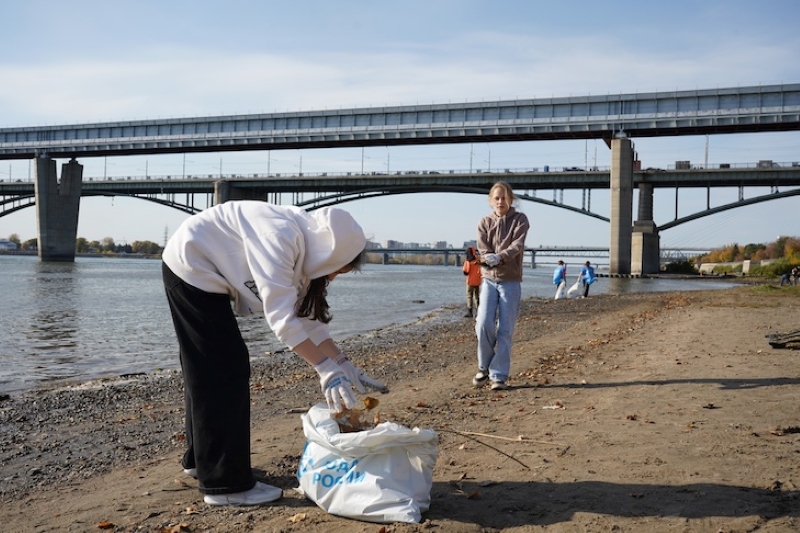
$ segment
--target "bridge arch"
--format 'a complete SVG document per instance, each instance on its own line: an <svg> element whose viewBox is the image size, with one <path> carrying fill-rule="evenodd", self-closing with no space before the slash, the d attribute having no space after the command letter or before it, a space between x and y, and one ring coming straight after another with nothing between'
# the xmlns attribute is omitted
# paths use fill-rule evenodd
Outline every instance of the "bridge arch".
<svg viewBox="0 0 800 533"><path fill-rule="evenodd" d="M779 192L741 200L712 208L676 219L670 222L658 226L659 231L664 231L684 223L732 209L777 199L800 195L800 189L796 189L788 191Z"/></svg>
<svg viewBox="0 0 800 533"><path fill-rule="evenodd" d="M4 198L0 203L0 217L8 215L26 208L35 206L35 195L32 194L28 195L16 196L8 198Z"/></svg>
<svg viewBox="0 0 800 533"><path fill-rule="evenodd" d="M383 196L424 193L451 193L455 192L467 194L487 195L487 191L481 188L461 187L434 187L409 189L404 187L399 187L395 189L377 191L370 189L333 194L322 197L318 197L311 200L295 203L300 207L307 207L312 210L327 206L337 205L361 199ZM587 210L525 194L515 193L518 199L546 205L571 211L581 215L593 217L606 222L610 222L609 218Z"/></svg>
<svg viewBox="0 0 800 533"><path fill-rule="evenodd" d="M199 213L202 209L196 207L181 203L156 197L132 194L118 193L85 192L80 196L85 197L122 197L133 198L147 201L178 210L191 215ZM35 195L24 195L0 200L0 218L29 207L35 207Z"/></svg>
<svg viewBox="0 0 800 533"><path fill-rule="evenodd" d="M124 197L144 200L181 211L191 215L201 212L203 210L198 208L177 202L156 197L132 194L110 193L89 193L81 195L88 197Z"/></svg>

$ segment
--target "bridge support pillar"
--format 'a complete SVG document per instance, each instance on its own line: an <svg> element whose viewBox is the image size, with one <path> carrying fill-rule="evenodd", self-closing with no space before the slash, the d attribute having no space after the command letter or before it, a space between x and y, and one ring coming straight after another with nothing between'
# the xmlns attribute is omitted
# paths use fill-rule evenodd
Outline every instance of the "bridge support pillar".
<svg viewBox="0 0 800 533"><path fill-rule="evenodd" d="M387 253L383 253L383 263L384 265L388 265L390 263L389 258L389 254Z"/></svg>
<svg viewBox="0 0 800 533"><path fill-rule="evenodd" d="M74 261L82 183L83 166L73 159L62 166L60 183L57 176L56 162L48 156L34 158L35 189L38 241L38 256L40 261L51 261L70 262Z"/></svg>
<svg viewBox="0 0 800 533"><path fill-rule="evenodd" d="M632 241L631 268L632 274L654 274L660 272L660 237L656 226L653 220L653 185L649 183L641 183L639 187L639 201L638 216L633 226Z"/></svg>
<svg viewBox="0 0 800 533"><path fill-rule="evenodd" d="M232 199L231 196L231 185L228 181L220 180L214 183L214 205L222 204Z"/></svg>
<svg viewBox="0 0 800 533"><path fill-rule="evenodd" d="M611 160L610 181L611 203L610 217L609 274L631 274L632 218L633 178L633 149L631 140L624 137L618 137L611 140Z"/></svg>

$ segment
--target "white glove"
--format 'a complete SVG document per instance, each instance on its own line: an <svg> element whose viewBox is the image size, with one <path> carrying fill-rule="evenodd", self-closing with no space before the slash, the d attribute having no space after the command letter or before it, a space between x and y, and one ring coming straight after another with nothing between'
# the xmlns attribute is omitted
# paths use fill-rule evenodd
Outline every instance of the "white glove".
<svg viewBox="0 0 800 533"><path fill-rule="evenodd" d="M500 258L498 254L486 254L484 257L484 261L489 267L493 267L497 266L500 262Z"/></svg>
<svg viewBox="0 0 800 533"><path fill-rule="evenodd" d="M343 406L349 409L356 405L356 399L351 387L352 383L342 368L332 360L327 358L322 362L313 367L320 377L321 387L326 399L329 409L336 414L342 411Z"/></svg>
<svg viewBox="0 0 800 533"><path fill-rule="evenodd" d="M359 377L363 372L358 369L352 364L344 353L341 353L333 360L337 363L356 389L362 394L366 392L364 385L360 381Z"/></svg>
<svg viewBox="0 0 800 533"><path fill-rule="evenodd" d="M375 379L370 377L362 370L352 364L344 353L340 353L334 360L339 364L353 384L353 385L361 394L366 393L365 386L383 393L388 392L388 387L383 383Z"/></svg>

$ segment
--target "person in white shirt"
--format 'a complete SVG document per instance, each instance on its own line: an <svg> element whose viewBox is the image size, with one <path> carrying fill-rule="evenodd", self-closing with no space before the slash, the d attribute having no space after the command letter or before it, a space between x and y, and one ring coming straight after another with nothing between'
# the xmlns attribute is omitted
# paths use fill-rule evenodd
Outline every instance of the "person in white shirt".
<svg viewBox="0 0 800 533"><path fill-rule="evenodd" d="M385 392L386 386L354 366L331 338L328 326L331 316L326 298L328 285L337 275L360 269L366 242L363 230L347 211L327 206L310 213L296 206L279 206L257 201L231 201L212 207L187 219L169 240L162 254L163 280L179 344L184 383L187 449L182 461L185 473L196 477L205 502L214 505L257 505L280 499L282 490L255 480L251 472L250 443L249 353L233 314L246 315L262 311L276 337L316 369L327 403L333 413L356 406L353 388L366 393L365 385Z"/></svg>

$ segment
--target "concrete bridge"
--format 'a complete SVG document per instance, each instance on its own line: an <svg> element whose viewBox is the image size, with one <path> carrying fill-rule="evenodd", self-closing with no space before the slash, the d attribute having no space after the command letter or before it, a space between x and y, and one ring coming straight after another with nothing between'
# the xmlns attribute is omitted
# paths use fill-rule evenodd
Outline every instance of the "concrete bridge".
<svg viewBox="0 0 800 533"><path fill-rule="evenodd" d="M633 220L634 173L637 167L632 138L647 137L800 130L800 83L719 89L453 104L391 107L181 119L171 119L60 126L0 128L0 159L33 159L40 260L74 260L74 245L83 179L78 158L147 154L342 147L569 139L603 139L611 149L611 166L606 187L611 191L609 271L614 274L651 273L658 268L659 231L652 218L652 193L658 178L639 181L638 219ZM224 201L245 195L243 186L218 182L214 201ZM589 177L585 173L575 177L576 187L585 187ZM56 158L70 158L62 167L60 182L56 170ZM695 186L720 187L722 182L698 181ZM358 194L366 198L375 191L364 187ZM454 190L451 185L441 185L440 191Z"/></svg>
<svg viewBox="0 0 800 533"><path fill-rule="evenodd" d="M593 265L607 266L609 258L609 249L600 247L587 247L541 246L537 248L525 248L525 253L529 259L527 264L532 268L536 268L541 265L555 265L559 259L577 258L582 261L591 258ZM442 256L442 264L446 266L451 264L451 257L453 258L452 265L457 266L462 266L466 254L463 250L451 248L375 248L367 250L368 253L381 255L383 264L390 264L392 256L425 255ZM708 253L709 249L699 248L661 249L659 264L687 261L692 257ZM545 260L537 262L537 258Z"/></svg>

